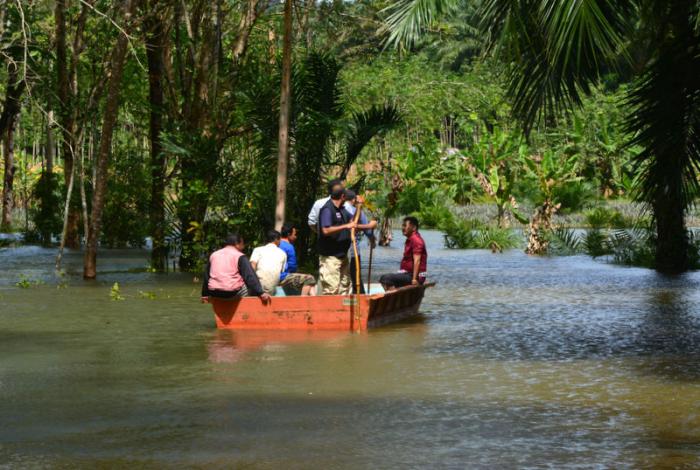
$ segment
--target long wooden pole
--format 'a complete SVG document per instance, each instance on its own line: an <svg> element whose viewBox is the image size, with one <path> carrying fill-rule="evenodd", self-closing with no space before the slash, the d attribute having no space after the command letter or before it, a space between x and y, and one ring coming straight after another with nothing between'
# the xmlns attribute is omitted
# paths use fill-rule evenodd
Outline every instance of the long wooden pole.
<svg viewBox="0 0 700 470"><path fill-rule="evenodd" d="M292 0L285 0L282 73L280 100L279 128L278 141L277 193L275 217L275 230L280 230L284 222L285 217L289 148L289 128L291 101L292 32Z"/></svg>
<svg viewBox="0 0 700 470"><path fill-rule="evenodd" d="M372 270L373 256L373 252L375 247L375 243L372 243L372 241L370 241L370 250L368 266L367 282L368 280L367 289L367 295L371 294L371 276Z"/></svg>
<svg viewBox="0 0 700 470"><path fill-rule="evenodd" d="M357 245L356 228L352 228L351 231L351 239L353 248L355 264L355 278L356 294L354 306L353 329L358 332L361 328L361 312L360 308L361 292L360 286L361 270L358 247ZM356 224L359 222L361 210L361 203L358 202L355 214L353 220Z"/></svg>

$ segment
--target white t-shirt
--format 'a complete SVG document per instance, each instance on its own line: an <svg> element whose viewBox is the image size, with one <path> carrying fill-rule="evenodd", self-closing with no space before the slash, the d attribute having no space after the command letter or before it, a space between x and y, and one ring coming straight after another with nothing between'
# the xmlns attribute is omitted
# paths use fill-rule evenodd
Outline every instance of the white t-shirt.
<svg viewBox="0 0 700 470"><path fill-rule="evenodd" d="M308 224L312 229L313 231L317 231L318 220L321 208L330 200L330 197L324 197L326 198L319 199L314 203L308 215Z"/></svg>
<svg viewBox="0 0 700 470"><path fill-rule="evenodd" d="M285 268L287 261L287 256L285 252L273 243L268 244L254 249L250 259L250 263L256 263L256 273L264 290L269 293L274 294L276 287L279 283L280 274Z"/></svg>

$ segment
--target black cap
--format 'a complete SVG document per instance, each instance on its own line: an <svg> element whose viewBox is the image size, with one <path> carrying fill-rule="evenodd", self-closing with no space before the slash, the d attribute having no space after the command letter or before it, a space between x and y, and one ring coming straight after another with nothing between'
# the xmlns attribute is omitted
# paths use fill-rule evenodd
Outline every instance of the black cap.
<svg viewBox="0 0 700 470"><path fill-rule="evenodd" d="M356 198L356 193L351 189L347 189L346 188L345 193L346 200L350 200L351 201Z"/></svg>

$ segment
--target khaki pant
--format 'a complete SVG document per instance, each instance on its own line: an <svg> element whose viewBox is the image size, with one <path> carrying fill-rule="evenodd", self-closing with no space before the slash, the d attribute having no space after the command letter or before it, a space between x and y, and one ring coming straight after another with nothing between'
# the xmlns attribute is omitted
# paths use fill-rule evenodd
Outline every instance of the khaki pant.
<svg viewBox="0 0 700 470"><path fill-rule="evenodd" d="M320 262L319 277L323 295L347 295L351 294L351 280L349 274L349 261L347 257L341 258L330 256L320 256Z"/></svg>

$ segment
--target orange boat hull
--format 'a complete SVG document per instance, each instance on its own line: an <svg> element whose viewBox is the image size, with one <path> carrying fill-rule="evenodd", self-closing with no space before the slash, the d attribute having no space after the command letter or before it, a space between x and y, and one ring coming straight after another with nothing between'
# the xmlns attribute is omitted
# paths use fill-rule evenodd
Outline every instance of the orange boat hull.
<svg viewBox="0 0 700 470"><path fill-rule="evenodd" d="M370 295L273 297L269 303L263 304L259 298L253 297L232 300L210 299L215 315L217 329L259 329L352 330L362 330L402 320L417 314L426 288L432 285L409 286L386 293Z"/></svg>

